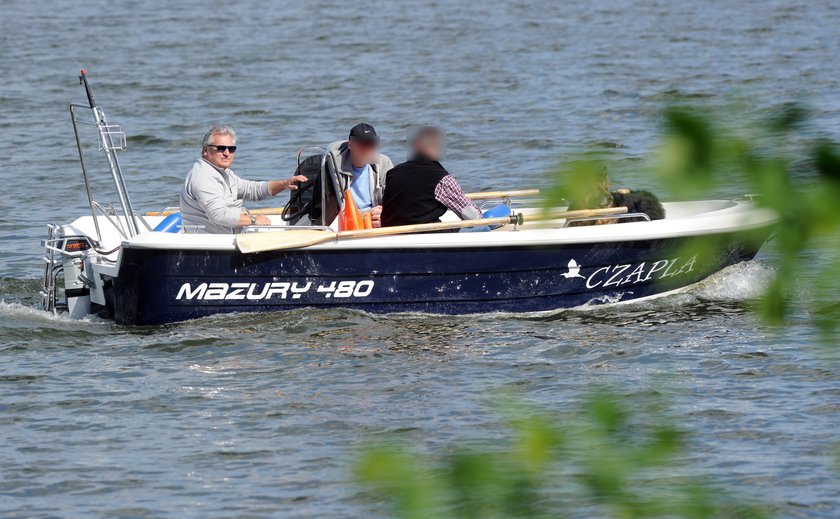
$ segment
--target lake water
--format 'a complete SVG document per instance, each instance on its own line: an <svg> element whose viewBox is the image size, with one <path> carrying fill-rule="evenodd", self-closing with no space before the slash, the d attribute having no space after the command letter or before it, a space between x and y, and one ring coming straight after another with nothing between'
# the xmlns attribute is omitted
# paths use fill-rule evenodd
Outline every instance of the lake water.
<svg viewBox="0 0 840 519"><path fill-rule="evenodd" d="M1 128L5 135L0 253L0 517L358 517L385 514L385 505L365 500L349 474L355 454L365 440L398 437L409 447L433 452L464 439L493 442L506 433L490 402L497 388L515 387L524 399L552 412L574 409L593 388L609 384L630 401L654 389L666 396L691 439L688 466L728 489L772 504L783 517L840 517L840 481L832 459L840 436L840 354L816 347L810 316L797 304L786 332L765 327L748 309L772 273L770 252L730 269L684 295L620 309L563 312L551 317L376 317L344 310L227 316L154 328L125 328L94 319L77 322L37 310L44 225L84 215L86 205L67 104L85 99L76 77L86 67L100 105L130 136L121 159L136 210L153 210L175 203L206 126L219 120L237 127L240 147L234 169L249 179L290 176L296 148L341 139L355 122L368 121L382 134L384 153L403 160L406 127L420 123L442 124L449 132L447 166L468 190L539 187L557 162L587 148L611 152L618 161L613 183L659 190L657 182L633 168L658 140L660 108L679 97L714 103L749 98L758 114L798 98L813 108L814 120L805 132L840 139L840 4L832 0L512 2L296 2L100 1L44 2L5 0L0 59ZM739 196L738 186L719 186L720 196Z"/></svg>

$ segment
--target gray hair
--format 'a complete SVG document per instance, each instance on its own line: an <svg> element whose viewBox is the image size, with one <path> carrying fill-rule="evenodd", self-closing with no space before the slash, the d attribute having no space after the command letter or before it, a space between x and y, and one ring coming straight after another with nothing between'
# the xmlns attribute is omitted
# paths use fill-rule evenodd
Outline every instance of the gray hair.
<svg viewBox="0 0 840 519"><path fill-rule="evenodd" d="M202 146L206 146L212 144L214 135L229 135L232 139L234 144L236 144L236 133L230 126L218 124L211 126L203 138L203 142Z"/></svg>

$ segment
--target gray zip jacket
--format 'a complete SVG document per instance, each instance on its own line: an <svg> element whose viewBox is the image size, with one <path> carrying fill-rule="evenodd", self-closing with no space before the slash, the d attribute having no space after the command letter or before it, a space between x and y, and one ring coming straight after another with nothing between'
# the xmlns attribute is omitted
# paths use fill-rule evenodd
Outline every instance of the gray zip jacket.
<svg viewBox="0 0 840 519"><path fill-rule="evenodd" d="M343 196L344 192L349 186L353 178L352 164L350 160L347 141L338 141L329 145L327 149L337 169L341 191L342 203L343 208ZM384 192L387 172L391 170L394 166L390 158L386 155L380 153L371 165L370 172L370 177L371 198L374 206L382 205L383 196Z"/></svg>
<svg viewBox="0 0 840 519"><path fill-rule="evenodd" d="M268 188L268 181L252 181L241 179L231 170L217 168L203 158L199 158L188 174L180 196L180 204L183 226L205 226L198 233L230 234L237 231L239 227L239 218L242 212L242 200L252 201L266 199L272 196Z"/></svg>

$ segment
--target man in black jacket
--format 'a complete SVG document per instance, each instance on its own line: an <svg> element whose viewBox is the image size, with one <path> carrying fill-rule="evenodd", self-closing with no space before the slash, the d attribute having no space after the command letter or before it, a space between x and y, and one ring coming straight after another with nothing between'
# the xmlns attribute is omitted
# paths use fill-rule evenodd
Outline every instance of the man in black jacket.
<svg viewBox="0 0 840 519"><path fill-rule="evenodd" d="M388 172L383 200L382 227L438 222L440 218L447 210L451 210L463 220L482 218L478 207L466 197L457 182L438 161L443 150L444 136L442 131L435 127L421 127L410 141L411 151L411 159L398 165Z"/></svg>

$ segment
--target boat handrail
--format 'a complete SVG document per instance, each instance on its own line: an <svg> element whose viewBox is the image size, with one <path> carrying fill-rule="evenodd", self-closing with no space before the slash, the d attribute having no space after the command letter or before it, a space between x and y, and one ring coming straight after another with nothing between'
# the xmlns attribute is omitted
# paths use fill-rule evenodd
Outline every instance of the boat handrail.
<svg viewBox="0 0 840 519"><path fill-rule="evenodd" d="M174 212L180 212L180 206L165 206L157 212L149 212L145 213L145 216L167 216Z"/></svg>
<svg viewBox="0 0 840 519"><path fill-rule="evenodd" d="M140 217L138 219L149 232L153 231L153 229L149 223L147 222L145 218Z"/></svg>
<svg viewBox="0 0 840 519"><path fill-rule="evenodd" d="M483 211L487 208L497 205L502 204L508 205L510 207L528 207L533 206L535 201L543 201L537 194L536 196L519 197L514 199L509 196L503 196L481 200L477 204L480 210Z"/></svg>
<svg viewBox="0 0 840 519"><path fill-rule="evenodd" d="M184 234L198 234L198 231L205 228L205 226L203 225L194 225L182 224L181 228Z"/></svg>
<svg viewBox="0 0 840 519"><path fill-rule="evenodd" d="M73 258L82 257L86 255L86 251L80 251L70 252L56 246L55 243L60 242L64 242L67 240L64 238L54 238L52 239L42 240L41 245L48 251L59 254L64 256Z"/></svg>
<svg viewBox="0 0 840 519"><path fill-rule="evenodd" d="M72 234L64 235L60 234L61 226L50 224L48 227L48 238L40 241L40 245L48 251L64 256L73 258L82 257L88 255L90 251L99 252L97 249L97 243L92 241L89 236L82 234ZM66 249L69 242L83 242L87 244L84 248L74 251Z"/></svg>
<svg viewBox="0 0 840 519"><path fill-rule="evenodd" d="M102 214L120 234L124 239L128 239L128 236L118 219L114 220L111 215L109 215L105 208L95 200L91 200L91 206L94 210L93 218L96 227L99 240L100 242L102 240L98 225L97 218L95 210L99 210ZM113 216L117 216L115 207L109 203L111 211L114 213Z"/></svg>
<svg viewBox="0 0 840 519"><path fill-rule="evenodd" d="M291 231L300 230L313 230L332 231L333 229L328 226L308 225L296 225L292 226L286 225L248 225L250 226L243 227L240 233L249 233L270 231L277 230Z"/></svg>
<svg viewBox="0 0 840 519"><path fill-rule="evenodd" d="M509 208L512 207L513 202L511 198L507 196L497 198L482 200L484 201L479 202L478 207L482 212L489 206L495 206L501 204L507 205Z"/></svg>
<svg viewBox="0 0 840 519"><path fill-rule="evenodd" d="M563 228L567 228L572 223L610 219L642 218L648 222L652 221L646 213L625 213L623 214L610 215L606 217L602 216L595 216L574 218L570 218L565 221Z"/></svg>
<svg viewBox="0 0 840 519"><path fill-rule="evenodd" d="M45 263L42 284L41 296L42 308L48 312L55 313L56 307L56 278L58 273L62 268L61 262L57 259L55 253L57 249L53 246L47 247L47 244L52 244L59 232L60 226L56 224L48 224L47 229L48 233L47 238L41 245L45 247L46 253L42 258Z"/></svg>

